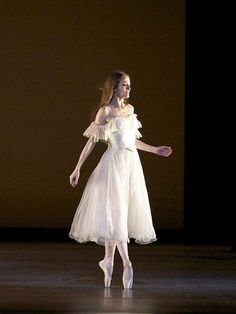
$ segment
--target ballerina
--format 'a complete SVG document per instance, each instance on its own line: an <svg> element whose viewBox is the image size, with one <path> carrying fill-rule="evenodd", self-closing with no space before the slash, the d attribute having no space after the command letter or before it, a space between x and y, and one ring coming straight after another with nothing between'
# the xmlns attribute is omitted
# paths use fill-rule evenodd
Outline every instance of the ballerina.
<svg viewBox="0 0 236 314"><path fill-rule="evenodd" d="M130 76L121 71L115 71L108 77L102 90L101 102L95 114L95 118L83 134L88 140L81 153L77 164L70 177L70 184L74 187L78 184L80 169L98 141L102 141L107 144L107 149L102 156L98 164L90 176L86 185L72 222L69 237L80 243L92 241L105 246L105 255L103 260L99 262L99 267L104 271L104 286L110 288L114 263L114 255L117 248L122 259L123 265L123 274L122 278L124 290L132 288L133 282L133 268L129 257L128 248L129 238L134 238L136 243L147 244L157 240L153 224L149 200L140 158L137 150L141 150L162 156L167 157L173 152L170 146L152 146L139 140L142 136L139 130L142 126L132 105L127 102L131 89Z"/></svg>

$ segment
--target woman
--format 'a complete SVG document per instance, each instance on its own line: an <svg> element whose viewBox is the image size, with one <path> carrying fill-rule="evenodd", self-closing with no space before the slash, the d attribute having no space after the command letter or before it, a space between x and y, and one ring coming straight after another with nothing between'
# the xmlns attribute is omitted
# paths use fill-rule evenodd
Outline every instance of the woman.
<svg viewBox="0 0 236 314"><path fill-rule="evenodd" d="M137 149L153 153L162 156L169 156L172 151L170 147L164 146L156 147L146 144L138 139L142 136L138 129L143 127L134 112L134 107L127 102L130 94L131 86L129 76L121 71L114 71L107 79L103 88L101 102L96 114L95 119L85 131L83 135L89 138L82 152L74 171L70 176L70 183L74 188L78 182L81 167L98 141L103 141L109 146L89 178L73 220L69 236L79 242L93 241L105 246L105 258L98 263L104 274L104 287L110 287L114 261L114 254L117 247L123 262L124 269L123 274L123 283L124 289L132 289L133 277L132 264L129 257L127 244L130 242L129 238L134 238L137 243L146 244L156 241L156 235L153 226L148 196L142 167Z"/></svg>

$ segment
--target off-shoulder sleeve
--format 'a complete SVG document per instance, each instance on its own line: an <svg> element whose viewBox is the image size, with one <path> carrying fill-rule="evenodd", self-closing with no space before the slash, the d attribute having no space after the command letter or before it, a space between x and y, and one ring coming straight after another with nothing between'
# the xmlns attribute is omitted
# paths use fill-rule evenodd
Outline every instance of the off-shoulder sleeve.
<svg viewBox="0 0 236 314"><path fill-rule="evenodd" d="M142 135L138 129L143 127L142 126L142 125L140 121L136 118L136 128L137 126L136 135L137 140L138 139L142 137Z"/></svg>
<svg viewBox="0 0 236 314"><path fill-rule="evenodd" d="M136 132L136 138L138 139L142 137L142 135L138 129Z"/></svg>
<svg viewBox="0 0 236 314"><path fill-rule="evenodd" d="M101 141L106 142L108 138L107 135L106 124L103 125L97 124L93 121L88 128L84 131L83 136L88 137L88 138L93 137L93 141L96 142Z"/></svg>

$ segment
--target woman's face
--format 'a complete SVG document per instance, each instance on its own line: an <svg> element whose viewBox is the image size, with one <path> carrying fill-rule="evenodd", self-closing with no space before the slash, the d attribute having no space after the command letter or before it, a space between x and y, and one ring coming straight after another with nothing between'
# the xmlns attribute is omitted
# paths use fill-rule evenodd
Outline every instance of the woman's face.
<svg viewBox="0 0 236 314"><path fill-rule="evenodd" d="M124 76L120 81L117 87L114 91L114 93L117 97L121 99L125 98L129 98L130 91L131 89L131 85L129 76Z"/></svg>

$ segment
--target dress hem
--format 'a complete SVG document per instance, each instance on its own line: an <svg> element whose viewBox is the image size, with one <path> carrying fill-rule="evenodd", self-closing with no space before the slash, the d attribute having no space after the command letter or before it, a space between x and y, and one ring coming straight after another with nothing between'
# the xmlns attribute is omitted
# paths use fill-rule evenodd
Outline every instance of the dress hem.
<svg viewBox="0 0 236 314"><path fill-rule="evenodd" d="M100 245L102 245L104 246L106 241L113 244L117 242L125 242L130 243L130 238L131 238L135 240L135 243L142 245L146 245L152 243L159 240L157 239L159 238L152 238L148 240L143 240L130 236L126 239L106 239L100 240L96 238L92 238L92 237L84 239L78 237L71 234L69 234L69 237L77 242L81 244L84 244L88 242L94 242Z"/></svg>

